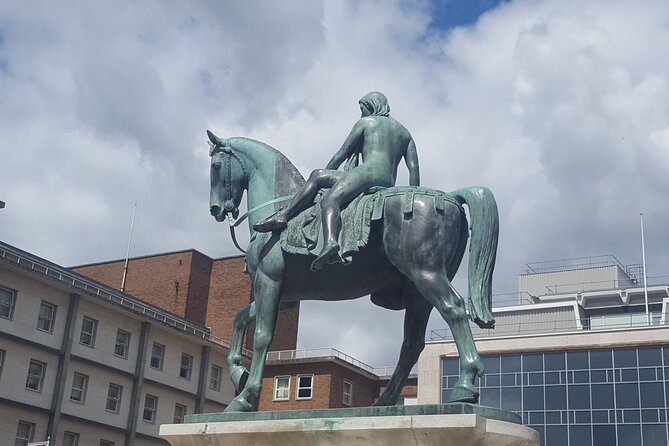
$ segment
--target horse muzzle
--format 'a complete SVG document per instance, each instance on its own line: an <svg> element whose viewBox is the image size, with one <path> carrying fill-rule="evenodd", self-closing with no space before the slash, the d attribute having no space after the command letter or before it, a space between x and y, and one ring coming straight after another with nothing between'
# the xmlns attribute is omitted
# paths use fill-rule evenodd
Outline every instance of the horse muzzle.
<svg viewBox="0 0 669 446"><path fill-rule="evenodd" d="M229 201L225 203L224 208L218 205L214 205L210 206L210 213L218 222L222 222L226 219L228 214L232 215L233 219L237 218L239 214L239 209L231 202Z"/></svg>

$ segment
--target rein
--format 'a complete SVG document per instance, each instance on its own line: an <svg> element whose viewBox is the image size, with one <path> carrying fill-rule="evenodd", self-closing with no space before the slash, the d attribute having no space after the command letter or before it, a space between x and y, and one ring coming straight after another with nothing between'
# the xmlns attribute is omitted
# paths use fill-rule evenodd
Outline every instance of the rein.
<svg viewBox="0 0 669 446"><path fill-rule="evenodd" d="M295 195L289 195L273 199L256 206L244 214L235 221L230 213L228 215L228 219L230 227L230 232L232 240L236 248L243 253L246 254L246 251L241 248L237 241L235 232L235 228L241 224L249 215L269 205L285 201L292 199Z"/></svg>

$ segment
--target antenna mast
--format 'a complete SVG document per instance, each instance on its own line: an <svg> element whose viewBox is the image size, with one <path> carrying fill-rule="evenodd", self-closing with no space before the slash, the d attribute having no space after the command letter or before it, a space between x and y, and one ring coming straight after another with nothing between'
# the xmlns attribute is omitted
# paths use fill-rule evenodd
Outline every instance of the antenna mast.
<svg viewBox="0 0 669 446"><path fill-rule="evenodd" d="M641 235L642 253L643 270L644 284L645 308L647 319L647 323L650 324L650 318L648 297L647 282L646 258L645 253L644 230L643 221L643 213L641 213L640 216Z"/></svg>
<svg viewBox="0 0 669 446"><path fill-rule="evenodd" d="M125 291L126 280L127 276L129 260L129 256L132 239L137 203L135 202L133 206L133 209L130 230L129 237L125 262L123 273L121 288L121 292Z"/></svg>

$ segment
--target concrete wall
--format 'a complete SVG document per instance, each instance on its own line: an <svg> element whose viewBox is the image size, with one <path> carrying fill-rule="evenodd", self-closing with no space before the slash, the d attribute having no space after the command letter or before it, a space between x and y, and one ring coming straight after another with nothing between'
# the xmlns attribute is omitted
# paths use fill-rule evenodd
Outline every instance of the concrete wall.
<svg viewBox="0 0 669 446"><path fill-rule="evenodd" d="M103 423L121 429L126 429L132 390L132 377L100 366L95 364L74 359L70 362L66 379L62 409L62 413L80 418ZM82 403L70 400L72 385L75 372L88 376L88 384L85 399ZM110 383L122 386L122 392L120 405L118 413L113 413L106 410L107 395Z"/></svg>
<svg viewBox="0 0 669 446"><path fill-rule="evenodd" d="M79 303L79 308L75 323L75 328L72 346L72 354L106 364L111 367L130 372L134 371L139 346L141 322L124 312L114 311L109 307L83 298ZM80 343L80 336L84 317L97 320L97 331L93 348ZM114 352L116 341L116 336L119 329L130 334L130 343L126 358L115 356Z"/></svg>
<svg viewBox="0 0 669 446"><path fill-rule="evenodd" d="M40 441L46 440L46 427L48 420L48 414L45 412L40 412L33 409L18 406L15 404L2 400L0 403L0 430L0 445L7 446L13 445L15 440L19 421L23 421L35 424L35 428L34 441Z"/></svg>
<svg viewBox="0 0 669 446"><path fill-rule="evenodd" d="M14 312L12 320L0 318L0 331L7 332L19 337L30 339L44 346L60 350L69 302L69 294L16 274L0 269L0 283L3 287L19 291L16 296ZM36 329L41 300L56 306L54 325L52 332L48 333Z"/></svg>
<svg viewBox="0 0 669 446"><path fill-rule="evenodd" d="M612 265L608 266L576 269L519 275L519 289L521 301L530 296L541 296L549 294L558 294L618 288L625 288L633 286L633 282L620 267Z"/></svg>
<svg viewBox="0 0 669 446"><path fill-rule="evenodd" d="M161 329L157 326L153 326L149 337L145 378L165 385L177 388L194 395L197 393L197 382L200 370L200 357L201 351L199 346L190 342L184 338L176 338L170 333ZM162 371L150 367L151 349L154 341L165 346ZM182 353L185 353L193 357L193 367L190 380L182 378L179 375Z"/></svg>
<svg viewBox="0 0 669 446"><path fill-rule="evenodd" d="M6 351L5 356L5 362L0 379L0 397L8 400L19 401L37 407L46 409L50 408L57 371L58 357L55 353L6 338L0 336L0 348ZM30 360L36 360L46 364L45 377L42 384L42 390L38 392L25 387Z"/></svg>
<svg viewBox="0 0 669 446"><path fill-rule="evenodd" d="M208 368L206 372L206 377L205 396L207 400L204 412L215 412L222 411L230 400L234 399L235 393L234 388L230 379L227 364L227 357L220 352L211 350L210 354ZM215 390L210 387L210 381L212 365L216 365L222 369L221 378L220 390Z"/></svg>
<svg viewBox="0 0 669 446"><path fill-rule="evenodd" d="M77 311L73 319L73 336L70 360L64 366L60 420L53 439L61 444L64 431L79 433L79 445L98 445L101 439L113 441L119 446L124 445L132 400L136 362L143 323L150 323L144 385L137 402L139 417L134 446L167 444L157 437L160 423L173 423L176 403L187 406L187 414L195 411L203 347L209 351L209 363L204 374L205 408L221 411L235 394L228 378L225 348L163 325L160 321L146 317L86 294L81 294ZM81 289L69 289L63 284L57 284L35 272L9 269L0 261L0 286L18 291L12 319L0 318L0 350L6 352L0 378L0 445L13 444L19 420L36 425L35 441L45 440L56 384L68 313L72 293L81 293ZM57 305L53 332L48 333L35 329L41 300ZM30 359L46 363L46 371L40 392L25 388ZM144 404L144 397L147 392L159 398L156 423L148 423L141 420ZM154 340L166 346L163 368L159 372L149 368L150 348ZM90 347L79 343L83 317L97 320L94 345ZM84 402L70 401L74 373L88 376ZM106 410L107 394L110 382L123 387L118 414ZM119 328L131 334L127 358L114 356L116 333ZM222 368L221 391L208 389L212 362ZM179 377L181 355L185 352L193 357L190 381Z"/></svg>

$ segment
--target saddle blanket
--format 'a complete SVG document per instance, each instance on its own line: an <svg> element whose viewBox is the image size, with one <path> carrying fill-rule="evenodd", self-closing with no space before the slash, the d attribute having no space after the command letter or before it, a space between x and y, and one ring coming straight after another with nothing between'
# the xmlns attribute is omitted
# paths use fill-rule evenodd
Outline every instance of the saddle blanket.
<svg viewBox="0 0 669 446"><path fill-rule="evenodd" d="M342 210L342 228L339 241L340 247L340 254L346 262L350 262L352 255L368 243L372 222L383 219L386 200L397 197L402 197L402 212L406 215L410 215L413 211L413 202L416 195L431 197L434 203L434 207L437 212L443 212L446 202L461 206L451 194L429 188L406 186L397 187L384 188L377 192L369 194L362 194L354 199L347 207ZM281 234L280 241L282 249L288 253L304 255L317 255L321 252L324 242L323 238L320 202L320 193L314 205L290 220L287 227Z"/></svg>

